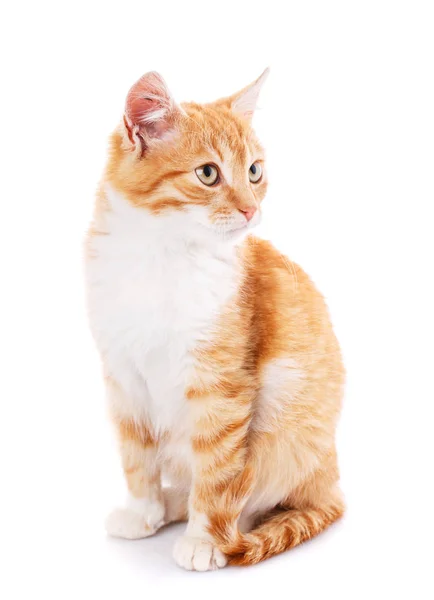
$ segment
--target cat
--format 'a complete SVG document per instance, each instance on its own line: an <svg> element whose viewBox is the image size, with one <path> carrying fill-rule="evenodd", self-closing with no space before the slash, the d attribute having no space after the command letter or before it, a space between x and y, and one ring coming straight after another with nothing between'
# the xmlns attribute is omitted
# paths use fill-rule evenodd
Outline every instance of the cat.
<svg viewBox="0 0 434 600"><path fill-rule="evenodd" d="M344 367L325 303L306 273L267 242L250 235L253 227L260 221L261 207L268 186L264 152L252 128L252 116L268 69L253 83L232 96L208 104L176 103L161 76L153 71L141 77L128 92L123 118L111 137L108 161L96 198L94 216L86 239L85 266L90 326L102 360L109 411L118 434L121 458L128 489L127 504L110 514L105 525L110 535L129 539L146 538L171 521L188 521L185 533L174 545L175 563L189 570L206 571L230 564L251 565L316 536L345 512L340 488L335 443L335 431L343 396Z"/></svg>

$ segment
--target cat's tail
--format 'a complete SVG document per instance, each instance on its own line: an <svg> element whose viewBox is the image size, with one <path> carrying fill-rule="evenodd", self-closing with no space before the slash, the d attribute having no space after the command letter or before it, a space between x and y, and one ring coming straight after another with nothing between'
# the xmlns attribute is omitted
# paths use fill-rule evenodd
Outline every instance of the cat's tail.
<svg viewBox="0 0 434 600"><path fill-rule="evenodd" d="M219 548L228 558L230 564L243 565L255 564L265 559L301 544L317 535L342 516L344 512L344 505L342 501L337 500L323 507L274 511L260 526L248 533L241 533L235 521L225 517L224 514L215 514L211 521L210 530Z"/></svg>

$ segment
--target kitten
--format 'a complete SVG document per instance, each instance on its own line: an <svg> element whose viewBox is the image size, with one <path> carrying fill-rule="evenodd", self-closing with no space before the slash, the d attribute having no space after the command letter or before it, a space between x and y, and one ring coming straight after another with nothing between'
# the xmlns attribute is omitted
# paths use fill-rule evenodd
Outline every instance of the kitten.
<svg viewBox="0 0 434 600"><path fill-rule="evenodd" d="M129 539L146 538L171 521L188 520L187 529L174 548L174 560L185 569L203 571L231 564L253 564L314 537L343 514L334 438L343 389L344 373L340 352L323 298L301 268L279 253L270 243L251 236L250 231L259 221L268 183L263 150L250 125L259 92L268 72L237 94L209 104L176 104L159 74L146 73L129 91L123 118L111 138L108 162L97 197L93 222L87 237L86 271L90 325L102 359L110 414L117 429L128 492L126 507L114 511L107 520L108 534ZM162 488L162 478L171 485Z"/></svg>

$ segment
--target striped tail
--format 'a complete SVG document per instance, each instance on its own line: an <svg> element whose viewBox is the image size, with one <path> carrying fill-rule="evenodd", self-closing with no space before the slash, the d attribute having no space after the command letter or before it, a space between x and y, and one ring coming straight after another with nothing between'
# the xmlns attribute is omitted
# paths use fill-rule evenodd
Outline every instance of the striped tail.
<svg viewBox="0 0 434 600"><path fill-rule="evenodd" d="M254 564L298 545L312 538L320 533L344 514L344 506L342 502L336 501L324 508L295 509L283 510L269 518L258 527L249 533L242 534L232 519L226 519L221 515L215 514L211 520L210 530L222 552L226 554L230 564L243 565Z"/></svg>

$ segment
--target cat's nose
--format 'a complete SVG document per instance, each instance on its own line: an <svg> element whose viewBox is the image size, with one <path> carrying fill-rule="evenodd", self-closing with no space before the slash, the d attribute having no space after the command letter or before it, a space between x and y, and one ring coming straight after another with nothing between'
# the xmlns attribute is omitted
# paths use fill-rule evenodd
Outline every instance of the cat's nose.
<svg viewBox="0 0 434 600"><path fill-rule="evenodd" d="M253 217L256 212L256 207L251 207L245 210L239 209L242 214L246 217L247 221L250 221Z"/></svg>

